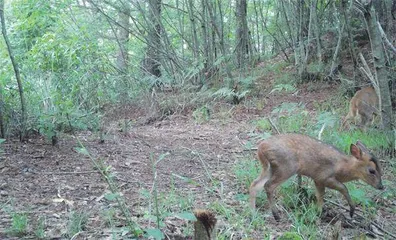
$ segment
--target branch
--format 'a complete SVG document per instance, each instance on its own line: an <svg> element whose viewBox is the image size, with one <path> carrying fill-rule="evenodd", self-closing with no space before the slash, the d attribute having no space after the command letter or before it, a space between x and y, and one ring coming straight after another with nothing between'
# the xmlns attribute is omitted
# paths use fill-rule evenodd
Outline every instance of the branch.
<svg viewBox="0 0 396 240"><path fill-rule="evenodd" d="M371 224L386 234L396 239L396 235L395 235L392 233L384 229L379 225L373 221L370 221L370 225ZM338 207L348 211L349 209L339 204L337 204L337 203L330 200L328 200L326 201ZM360 214L355 211L354 215L361 217L363 219L368 220L368 219L364 217L364 216Z"/></svg>
<svg viewBox="0 0 396 240"><path fill-rule="evenodd" d="M385 43L388 47L391 51L392 50L393 53L396 54L396 49L388 39L386 36L386 35L383 29L378 21L377 22L377 23L379 30L381 34L381 36Z"/></svg>

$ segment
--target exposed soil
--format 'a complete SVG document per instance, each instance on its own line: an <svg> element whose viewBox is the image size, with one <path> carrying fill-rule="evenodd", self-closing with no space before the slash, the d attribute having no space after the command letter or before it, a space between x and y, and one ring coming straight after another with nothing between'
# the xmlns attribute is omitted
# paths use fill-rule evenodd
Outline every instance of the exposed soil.
<svg viewBox="0 0 396 240"><path fill-rule="evenodd" d="M30 220L29 230L36 229L40 217L45 219L46 236L51 239L71 239L71 236L65 237L71 211L80 211L90 213L86 228L72 239L111 239L113 229L107 224L103 213L116 204L103 196L109 192L109 187L97 171L89 157L77 152L78 140L84 145L94 159L100 159L110 166L118 185L135 220L144 228L155 228L155 221L144 217L150 206L145 193L152 191L153 183L153 169L152 161L158 160L161 154L170 153L157 166L157 174L158 190L164 195L173 191L182 192L193 197L191 208L205 208L210 202L225 201L239 210L248 202L235 199L237 194L247 194L247 189L236 183L233 168L240 159L254 159L254 152L244 151L243 145L249 138L248 132L255 130L250 121L267 115L276 106L286 101L304 103L307 109L315 115L315 102L325 102L337 92L337 86L319 83L314 89L302 86L297 94L267 94L264 110L260 112L242 106L230 107L231 118L222 118L213 114L213 118L206 122L198 124L189 116L173 115L159 122L147 125L137 123L144 122L143 109L130 107L126 117L134 123L126 134L120 131L120 121L115 110L109 111L109 122L105 127L106 139L103 143L99 143L98 135L91 132L80 132L75 135L60 135L58 146L53 146L47 141L40 137L31 138L26 144L15 140L9 140L0 147L4 150L0 162L0 239L12 238L7 232L11 224L11 212L25 212ZM170 216L166 220L162 229L170 239L191 239L191 233L187 237L182 231L189 221ZM290 228L290 223L286 219L277 224L268 213L266 221L274 236ZM240 239L247 236L256 239L261 239L264 233L259 229L252 233L244 233L242 228L239 232L233 233L234 239ZM395 216L383 210L378 213L379 222L386 224L396 220ZM114 218L116 227L126 226L121 214L117 213ZM206 187L209 182L217 182L220 188L211 193ZM219 215L219 227L223 232L227 227L227 219ZM127 239L130 235L122 237L122 233L117 233L115 239ZM177 212L182 206L169 206ZM33 233L28 233L29 238L35 238ZM348 214L343 209L338 212ZM357 228L357 232L366 232Z"/></svg>

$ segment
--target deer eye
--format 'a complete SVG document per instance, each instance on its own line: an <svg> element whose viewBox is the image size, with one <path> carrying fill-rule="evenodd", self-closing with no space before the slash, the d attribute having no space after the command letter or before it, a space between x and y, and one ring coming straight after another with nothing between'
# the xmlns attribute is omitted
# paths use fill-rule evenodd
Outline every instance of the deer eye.
<svg viewBox="0 0 396 240"><path fill-rule="evenodd" d="M369 169L369 173L375 175L376 174L376 170L375 170L371 168Z"/></svg>

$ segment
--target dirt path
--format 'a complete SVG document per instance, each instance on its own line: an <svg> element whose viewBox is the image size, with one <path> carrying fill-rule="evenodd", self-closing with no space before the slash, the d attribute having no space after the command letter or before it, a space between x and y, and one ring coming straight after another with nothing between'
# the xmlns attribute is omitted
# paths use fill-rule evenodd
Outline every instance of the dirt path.
<svg viewBox="0 0 396 240"><path fill-rule="evenodd" d="M151 157L156 161L161 154L170 153L157 165L158 190L167 193L173 187L179 192L184 190L195 195L195 208L205 207L209 199L203 194L204 188L209 181L230 179L232 165L241 156L243 137L246 137L246 123L233 120L227 122L213 121L198 125L194 121L176 117L172 120L165 120L155 124L134 127L126 136L110 126L104 144L98 143L97 137L89 132L79 133L77 136L94 158L104 160L106 165L111 166L120 188L131 208L134 216L138 217L144 215L143 207L147 207L147 199L142 198L141 190L151 191L153 180ZM112 205L102 196L108 191L108 187L94 168L90 159L76 151L77 141L73 136L63 136L59 143L59 148L53 147L41 138L31 140L25 144L14 141L5 143L2 147L4 151L0 165L1 214L0 237L5 237L6 228L10 223L9 213L26 211L33 220L31 226L32 230L40 216L46 218L48 237L60 237L67 228L67 221L71 210L91 211L87 236L98 237L93 233L99 233L103 223L100 219L100 212ZM233 182L225 181L222 191L227 192L235 186ZM196 184L188 184L182 177L193 180Z"/></svg>

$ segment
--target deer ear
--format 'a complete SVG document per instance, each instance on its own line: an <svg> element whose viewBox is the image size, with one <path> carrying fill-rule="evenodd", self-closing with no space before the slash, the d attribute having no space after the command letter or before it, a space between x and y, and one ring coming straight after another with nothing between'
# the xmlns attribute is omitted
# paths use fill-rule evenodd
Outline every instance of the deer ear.
<svg viewBox="0 0 396 240"><path fill-rule="evenodd" d="M357 146L355 144L351 144L350 149L351 155L358 159L361 159L362 155L361 157L362 154L361 149Z"/></svg>

